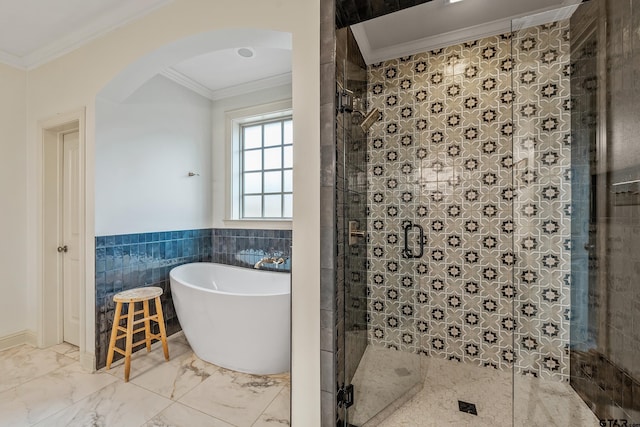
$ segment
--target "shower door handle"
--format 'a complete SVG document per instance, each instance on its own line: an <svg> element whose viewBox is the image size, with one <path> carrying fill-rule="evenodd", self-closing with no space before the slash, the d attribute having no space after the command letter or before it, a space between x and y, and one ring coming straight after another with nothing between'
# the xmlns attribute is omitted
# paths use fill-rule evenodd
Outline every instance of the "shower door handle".
<svg viewBox="0 0 640 427"><path fill-rule="evenodd" d="M409 223L404 226L404 241L403 258L421 258L424 254L424 244L425 246L424 230L422 226L418 224ZM418 254L414 254L412 249L409 246L409 233L413 228L417 228L419 232L419 250Z"/></svg>

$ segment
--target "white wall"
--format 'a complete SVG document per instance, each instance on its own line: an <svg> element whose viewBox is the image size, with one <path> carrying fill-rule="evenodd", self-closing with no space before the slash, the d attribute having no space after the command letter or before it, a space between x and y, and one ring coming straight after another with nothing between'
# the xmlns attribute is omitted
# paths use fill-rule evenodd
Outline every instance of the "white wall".
<svg viewBox="0 0 640 427"><path fill-rule="evenodd" d="M102 98L96 99L95 214L95 232L97 236L105 235L206 228L211 228L212 193L211 188L211 136L212 130L211 101L161 76L156 76L142 86L122 103L115 103ZM189 170L201 176L188 177Z"/></svg>
<svg viewBox="0 0 640 427"><path fill-rule="evenodd" d="M134 61L168 44L193 35L233 28L260 28L292 33L293 40L292 63L292 84L294 119L294 194L292 298L292 426L297 427L314 427L320 425L320 350L319 339L320 213L319 197L320 187L319 132L320 78L319 41L320 13L319 0L238 0L223 3L209 0L176 0L141 19L119 28L64 56L29 72L27 94L27 232L19 231L21 241L27 240L27 255L16 260L15 266L27 263L27 301L37 301L42 279L42 233L41 224L42 208L41 155L38 137L38 121L86 107L86 225L87 288L85 305L89 322L95 314L93 279L95 274L93 264L95 227L94 223L95 99L103 87ZM26 325L33 330L37 328L39 316L37 306L30 306ZM88 327L85 338L88 343L94 342L93 329ZM16 169L23 169L25 165L18 160Z"/></svg>
<svg viewBox="0 0 640 427"><path fill-rule="evenodd" d="M0 272L2 272L0 307L0 339L14 333L21 332L27 329L26 315L27 305L26 290L27 286L26 271L27 267L26 254L26 147L25 143L26 105L26 72L0 64L0 234L1 238L0 249Z"/></svg>
<svg viewBox="0 0 640 427"><path fill-rule="evenodd" d="M226 196L229 184L228 178L230 165L229 150L230 141L226 133L226 113L234 110L271 103L278 101L292 99L291 85L284 85L247 94L214 101L212 110L213 126L213 192L214 196L213 207L213 228L256 228L265 229L269 228L284 229L292 229L289 221L226 221Z"/></svg>

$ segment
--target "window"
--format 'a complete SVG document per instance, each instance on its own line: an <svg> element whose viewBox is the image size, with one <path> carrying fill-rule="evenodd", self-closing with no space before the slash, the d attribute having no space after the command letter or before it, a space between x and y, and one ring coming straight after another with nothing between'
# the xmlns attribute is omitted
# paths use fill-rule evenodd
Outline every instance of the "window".
<svg viewBox="0 0 640 427"><path fill-rule="evenodd" d="M241 218L251 219L260 218L292 218L292 182L293 150L292 122L290 118L242 124L240 129L241 155L241 195L240 206Z"/></svg>
<svg viewBox="0 0 640 427"><path fill-rule="evenodd" d="M291 101L288 100L227 112L227 134L231 139L230 174L227 219L246 221L289 221L292 217L293 176L293 134Z"/></svg>

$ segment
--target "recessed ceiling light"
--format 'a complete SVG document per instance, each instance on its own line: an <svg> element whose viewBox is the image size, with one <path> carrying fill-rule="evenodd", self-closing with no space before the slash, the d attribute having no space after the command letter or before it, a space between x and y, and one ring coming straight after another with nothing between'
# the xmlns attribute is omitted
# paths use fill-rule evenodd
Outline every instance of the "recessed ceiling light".
<svg viewBox="0 0 640 427"><path fill-rule="evenodd" d="M242 57L246 58L250 58L254 56L254 52L252 49L248 48L240 48L237 50L237 54Z"/></svg>
<svg viewBox="0 0 640 427"><path fill-rule="evenodd" d="M445 3L451 4L452 3L456 3L461 1L463 0L445 0Z"/></svg>

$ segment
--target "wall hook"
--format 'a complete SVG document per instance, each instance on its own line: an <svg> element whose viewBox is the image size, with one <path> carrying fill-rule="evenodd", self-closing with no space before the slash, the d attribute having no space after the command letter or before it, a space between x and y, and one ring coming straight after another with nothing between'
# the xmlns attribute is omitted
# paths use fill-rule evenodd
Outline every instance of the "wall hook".
<svg viewBox="0 0 640 427"><path fill-rule="evenodd" d="M196 173L190 171L189 173L188 171L188 175L189 177L200 176L200 174Z"/></svg>

